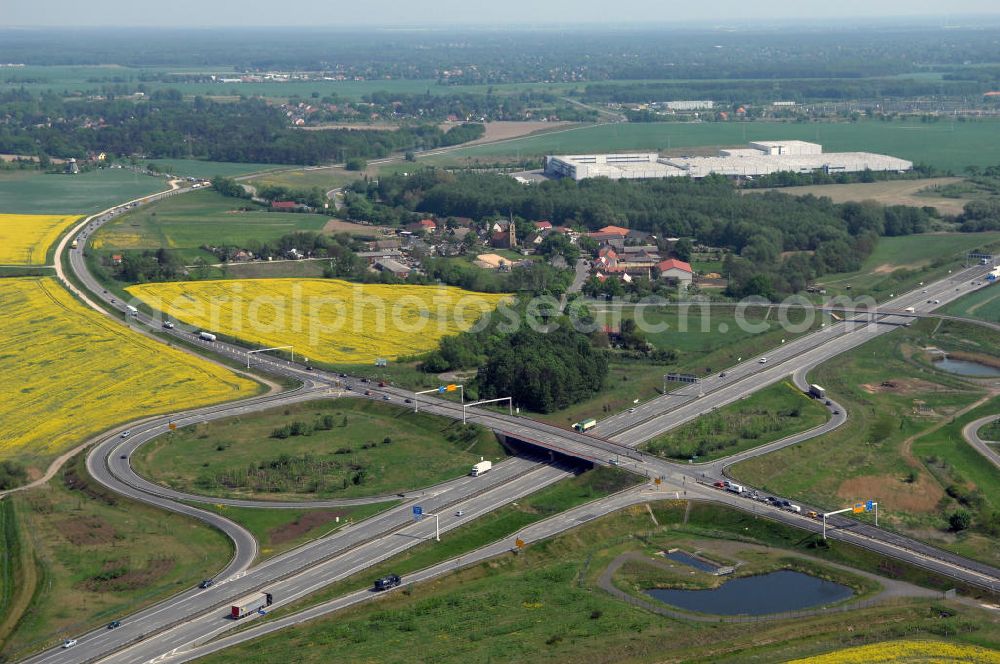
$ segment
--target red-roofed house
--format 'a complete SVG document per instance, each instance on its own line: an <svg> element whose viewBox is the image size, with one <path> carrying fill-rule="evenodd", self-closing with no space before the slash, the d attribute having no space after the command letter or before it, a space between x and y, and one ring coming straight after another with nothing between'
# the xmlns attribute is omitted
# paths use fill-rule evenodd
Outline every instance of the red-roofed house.
<svg viewBox="0 0 1000 664"><path fill-rule="evenodd" d="M435 221L429 218L427 219L423 219L418 222L409 225L408 229L416 233L424 232L425 233L433 233L437 230L437 225Z"/></svg>
<svg viewBox="0 0 1000 664"><path fill-rule="evenodd" d="M547 231L552 230L553 227L550 221L544 220L540 221L536 221L534 225L535 225L536 229L540 231Z"/></svg>
<svg viewBox="0 0 1000 664"><path fill-rule="evenodd" d="M271 204L271 208L274 210L286 210L293 211L299 208L301 205L293 201L273 201Z"/></svg>
<svg viewBox="0 0 1000 664"><path fill-rule="evenodd" d="M629 229L617 226L609 225L598 230L597 233L618 234L616 235L627 236L629 232Z"/></svg>
<svg viewBox="0 0 1000 664"><path fill-rule="evenodd" d="M656 266L661 279L675 279L681 284L685 286L690 285L693 279L693 272L691 266L686 262L675 259L670 259L659 262Z"/></svg>

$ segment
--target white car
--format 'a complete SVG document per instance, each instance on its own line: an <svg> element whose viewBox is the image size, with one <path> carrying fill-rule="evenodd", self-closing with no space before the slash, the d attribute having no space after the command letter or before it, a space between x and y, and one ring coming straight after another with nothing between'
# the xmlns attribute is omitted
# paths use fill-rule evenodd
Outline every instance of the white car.
<svg viewBox="0 0 1000 664"><path fill-rule="evenodd" d="M634 413L636 412L636 408L634 407L632 407L628 409L629 414L630 413Z"/></svg>
<svg viewBox="0 0 1000 664"><path fill-rule="evenodd" d="M758 363L762 364L766 364L767 362L767 358L765 357L763 357L758 360Z"/></svg>
<svg viewBox="0 0 1000 664"><path fill-rule="evenodd" d="M131 431L129 430L125 430L120 436L120 438L124 439L129 437L131 435Z"/></svg>
<svg viewBox="0 0 1000 664"><path fill-rule="evenodd" d="M62 647L63 649L67 649L77 645L77 640L75 639L68 639L63 642Z"/></svg>

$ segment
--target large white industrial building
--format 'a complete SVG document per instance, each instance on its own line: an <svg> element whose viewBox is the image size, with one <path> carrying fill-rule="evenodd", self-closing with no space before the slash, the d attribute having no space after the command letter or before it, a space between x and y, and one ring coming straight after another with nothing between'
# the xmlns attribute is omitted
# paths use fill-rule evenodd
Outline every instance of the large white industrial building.
<svg viewBox="0 0 1000 664"><path fill-rule="evenodd" d="M821 145L797 140L751 142L747 148L722 149L716 157L677 157L661 156L656 153L629 153L590 155L547 156L545 160L545 174L556 177L568 177L578 180L603 176L612 179L647 179L673 177L690 177L699 178L714 174L736 177L754 177L780 172L808 173L822 171L831 174L870 171L904 172L912 169L912 162L885 155L863 152L823 153Z"/></svg>

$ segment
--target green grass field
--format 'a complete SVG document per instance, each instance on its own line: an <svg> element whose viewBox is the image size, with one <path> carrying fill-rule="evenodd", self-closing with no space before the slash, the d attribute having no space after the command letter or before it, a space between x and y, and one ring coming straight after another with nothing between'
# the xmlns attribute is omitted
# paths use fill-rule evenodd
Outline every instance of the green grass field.
<svg viewBox="0 0 1000 664"><path fill-rule="evenodd" d="M985 166L1000 163L1000 143L994 140L1000 124L992 121L927 124L909 121L888 123L866 121L855 123L775 123L771 122L689 123L624 123L597 125L549 135L532 136L495 145L472 146L454 151L445 156L420 159L433 164L452 162L464 158L523 158L548 154L565 154L646 150L659 150L672 155L683 156L685 148L737 146L756 140L796 139L821 143L825 152L862 151L882 153L958 172L967 165Z"/></svg>
<svg viewBox="0 0 1000 664"><path fill-rule="evenodd" d="M806 395L789 381L784 381L759 391L735 403L724 407L644 444L646 450L660 457L678 460L693 459L697 462L709 461L763 445L818 426L828 419L829 414L822 404Z"/></svg>
<svg viewBox="0 0 1000 664"><path fill-rule="evenodd" d="M56 644L68 634L78 634L174 594L217 572L231 556L231 544L221 533L194 520L127 500L105 490L86 475L84 457L80 455L43 488L13 495L2 502L12 504L22 521L21 544L27 547L35 568L18 579L28 585L32 603L0 650L0 656L16 660L33 651Z"/></svg>
<svg viewBox="0 0 1000 664"><path fill-rule="evenodd" d="M357 180L362 176L363 172L354 172L339 168L324 168L305 170L301 169L281 171L263 174L252 179L248 184L260 184L282 186L298 189L310 189L314 187L320 187L324 192L329 190L347 185Z"/></svg>
<svg viewBox="0 0 1000 664"><path fill-rule="evenodd" d="M424 487L467 474L471 466L483 456L495 460L506 456L492 432L421 413L413 413L411 408L358 399L343 399L300 404L241 417L187 427L161 437L142 448L132 459L137 470L144 476L177 489L205 495L284 500L293 499L346 498L395 493ZM315 430L307 435L272 436L275 430L299 422L310 427L319 422L327 416L330 430Z"/></svg>
<svg viewBox="0 0 1000 664"><path fill-rule="evenodd" d="M217 262L216 256L199 248L204 245L228 245L245 246L247 240L271 241L297 231L320 231L329 219L323 215L271 212L250 202L226 197L210 189L168 198L152 205L140 207L104 226L89 239L91 247L100 251L154 249L162 247L180 251L184 260L191 262L200 257L211 263ZM237 211L243 206L251 206L252 210L247 212Z"/></svg>
<svg viewBox="0 0 1000 664"><path fill-rule="evenodd" d="M217 504L195 504L196 507L213 511L246 527L253 535L260 547L258 561L275 556L310 540L322 537L398 505L399 501L388 501L375 504L333 509L269 509L243 508Z"/></svg>
<svg viewBox="0 0 1000 664"><path fill-rule="evenodd" d="M846 407L849 422L832 432L765 456L740 463L733 468L734 477L765 490L833 510L866 499L879 500L881 524L994 564L1000 562L994 539L985 534L992 510L1000 510L997 489L1000 485L1000 475L962 442L958 423L975 415L961 413L986 398L984 388L936 370L921 350L930 345L950 351L997 352L996 333L969 325L928 320L875 339L811 372L809 379L826 387L828 394ZM968 501L978 528L958 537L948 532L947 518ZM974 412L982 415L991 411L985 406Z"/></svg>
<svg viewBox="0 0 1000 664"><path fill-rule="evenodd" d="M870 608L785 621L733 624L682 621L653 614L612 597L597 584L600 576L617 555L634 552L655 560L657 552L674 546L744 560L762 568L797 564L842 582L857 577L803 557L781 558L788 550L811 557L851 562L873 570L884 561L836 542L822 549L801 532L719 507L695 504L686 512L684 503L653 502L650 506L659 526L642 506L610 515L542 543L530 545L522 555L501 557L434 581L391 593L371 602L284 630L204 658L205 664L282 658L307 664L344 659L355 661L410 662L416 652L422 660L440 662L550 661L629 662L675 661L682 662L775 662L813 655L858 643L868 643L907 636L911 638L948 638L956 642L996 647L1000 642L1000 628L984 609L951 601L904 599ZM770 554L759 545L776 547ZM903 575L903 567L887 566Z"/></svg>
<svg viewBox="0 0 1000 664"><path fill-rule="evenodd" d="M992 423L985 426L980 429L980 435L984 440L993 441L1000 443L1000 420L997 420Z"/></svg>
<svg viewBox="0 0 1000 664"><path fill-rule="evenodd" d="M27 214L76 214L93 213L134 198L167 189L168 185L164 179L141 175L125 169L103 169L74 175L46 174L35 171L0 171L0 212Z"/></svg>
<svg viewBox="0 0 1000 664"><path fill-rule="evenodd" d="M967 317L994 322L1000 322L1000 290L995 283L994 285L977 291L949 304L941 309L942 313Z"/></svg>
<svg viewBox="0 0 1000 664"><path fill-rule="evenodd" d="M917 287L920 282L929 282L953 269L961 268L969 251L991 247L1000 248L1000 232L984 232L980 233L940 233L880 238L875 249L858 272L823 275L817 279L817 284L827 290L829 295L871 295L880 301L888 300L890 294L897 294Z"/></svg>

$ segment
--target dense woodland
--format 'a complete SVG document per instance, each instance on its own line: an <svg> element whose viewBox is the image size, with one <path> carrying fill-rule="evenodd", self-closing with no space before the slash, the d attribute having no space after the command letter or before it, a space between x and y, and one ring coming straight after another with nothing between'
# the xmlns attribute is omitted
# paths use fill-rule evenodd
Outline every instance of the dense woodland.
<svg viewBox="0 0 1000 664"><path fill-rule="evenodd" d="M333 129L309 133L292 128L281 110L259 98L221 104L198 96L188 103L177 90L155 91L148 100L108 99L94 101L68 100L53 94L34 95L20 89L0 94L0 153L82 158L89 153L105 152L114 155L140 155L150 158L197 158L217 161L294 164L314 164L333 161L341 162L354 158L383 157L395 151L432 148L457 144L483 135L483 125L458 125L446 132L433 125L408 126L395 131Z"/></svg>
<svg viewBox="0 0 1000 664"><path fill-rule="evenodd" d="M486 363L478 370L477 383L480 398L512 396L517 403L537 412L552 412L597 394L603 385L608 369L607 353L593 347L588 336L564 327L545 333L524 328L492 345Z"/></svg>

